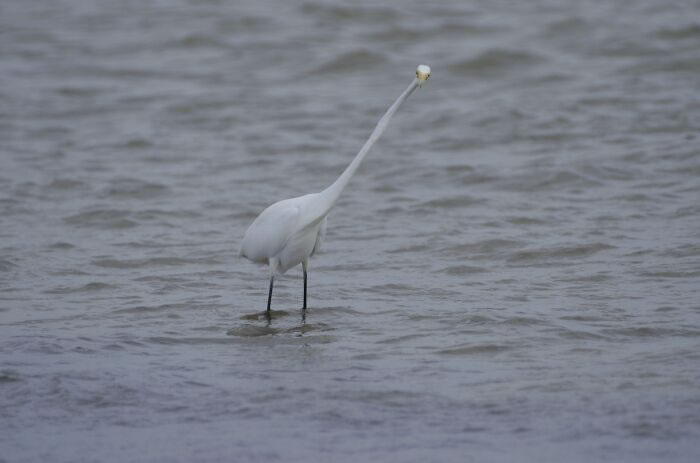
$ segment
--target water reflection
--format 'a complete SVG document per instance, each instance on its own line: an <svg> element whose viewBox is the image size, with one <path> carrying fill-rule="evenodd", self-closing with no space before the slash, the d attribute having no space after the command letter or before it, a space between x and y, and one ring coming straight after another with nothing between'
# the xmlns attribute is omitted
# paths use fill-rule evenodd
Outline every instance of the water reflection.
<svg viewBox="0 0 700 463"><path fill-rule="evenodd" d="M233 327L227 331L227 335L232 336L243 336L248 337L253 336L274 335L288 333L293 333L298 337L302 337L306 332L321 329L328 329L326 325L321 323L317 324L306 324L306 318L308 309L303 308L299 310L299 324L286 328L272 326L276 322L281 322L287 317L295 313L282 310L266 310L243 315L239 318L242 320L254 322L264 321L264 325L248 323Z"/></svg>

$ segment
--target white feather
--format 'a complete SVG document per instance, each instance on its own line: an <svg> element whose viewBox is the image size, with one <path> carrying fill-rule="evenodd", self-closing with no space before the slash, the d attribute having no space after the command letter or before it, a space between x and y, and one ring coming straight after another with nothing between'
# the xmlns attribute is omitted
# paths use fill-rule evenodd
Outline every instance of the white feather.
<svg viewBox="0 0 700 463"><path fill-rule="evenodd" d="M336 181L323 191L280 201L269 206L258 216L245 233L241 246L240 255L254 262L268 264L272 275L283 274L289 269L301 263L306 267L309 257L319 251L326 230L328 214L366 155L385 130L389 122L398 108L424 80L416 78L391 106L380 120L369 138L350 164Z"/></svg>

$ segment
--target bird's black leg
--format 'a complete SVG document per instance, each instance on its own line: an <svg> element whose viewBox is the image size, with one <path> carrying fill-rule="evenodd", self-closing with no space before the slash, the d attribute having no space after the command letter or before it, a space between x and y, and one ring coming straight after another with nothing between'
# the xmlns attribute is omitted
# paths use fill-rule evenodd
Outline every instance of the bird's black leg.
<svg viewBox="0 0 700 463"><path fill-rule="evenodd" d="M302 265L303 269L304 283L303 306L303 310L307 308L307 267L305 261Z"/></svg>
<svg viewBox="0 0 700 463"><path fill-rule="evenodd" d="M271 276L270 280L269 291L267 307L268 314L270 312L271 304L271 300L273 289L274 276Z"/></svg>
<svg viewBox="0 0 700 463"><path fill-rule="evenodd" d="M307 273L308 272L304 271L304 290L303 305L303 309L306 309L307 307Z"/></svg>

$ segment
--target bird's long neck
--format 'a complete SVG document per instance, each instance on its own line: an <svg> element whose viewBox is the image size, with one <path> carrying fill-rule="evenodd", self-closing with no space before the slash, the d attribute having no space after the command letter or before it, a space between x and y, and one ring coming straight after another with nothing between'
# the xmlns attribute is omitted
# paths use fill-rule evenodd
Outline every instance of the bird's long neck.
<svg viewBox="0 0 700 463"><path fill-rule="evenodd" d="M324 216L328 213L359 167L364 158L383 133L388 125L391 119L399 107L418 86L420 82L415 78L411 83L390 107L380 120L368 139L352 161L336 181L320 193L318 198L323 203L321 208Z"/></svg>

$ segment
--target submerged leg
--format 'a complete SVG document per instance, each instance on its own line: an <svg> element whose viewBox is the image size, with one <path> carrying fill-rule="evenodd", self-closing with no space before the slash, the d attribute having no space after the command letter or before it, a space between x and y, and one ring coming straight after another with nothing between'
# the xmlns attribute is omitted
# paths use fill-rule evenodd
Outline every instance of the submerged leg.
<svg viewBox="0 0 700 463"><path fill-rule="evenodd" d="M268 299L267 306L267 310L269 313L271 306L271 300L273 289L274 276L271 276L270 281Z"/></svg>
<svg viewBox="0 0 700 463"><path fill-rule="evenodd" d="M303 272L304 280L304 286L303 305L303 309L307 309L307 268L308 262L309 261L305 260L302 263Z"/></svg>

